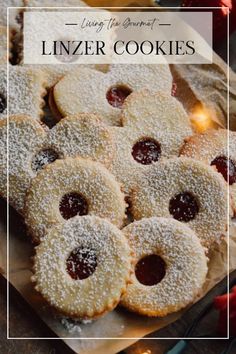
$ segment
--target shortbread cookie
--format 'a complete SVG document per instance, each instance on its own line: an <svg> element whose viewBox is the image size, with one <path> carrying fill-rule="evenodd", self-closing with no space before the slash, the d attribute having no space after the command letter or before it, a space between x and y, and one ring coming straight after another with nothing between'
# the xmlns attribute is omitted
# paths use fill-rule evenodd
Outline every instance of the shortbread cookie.
<svg viewBox="0 0 236 354"><path fill-rule="evenodd" d="M164 162L154 165L140 178L138 186L131 197L132 211L135 219L140 219L144 217L159 216L173 218L188 224L196 233L200 239L203 245L208 247L215 242L219 243L222 236L226 234L227 216L227 186L222 176L204 163L188 158L181 157L168 160Z"/></svg>
<svg viewBox="0 0 236 354"><path fill-rule="evenodd" d="M54 225L59 223L76 215L94 215L106 218L119 227L122 227L125 217L125 212L126 204L124 200L124 196L120 189L120 185L116 181L112 175L100 164L86 159L76 158L68 158L64 160L57 160L52 164L48 165L33 179L26 199L25 210L26 222L33 237L34 241L38 242L44 237L46 230Z"/></svg>
<svg viewBox="0 0 236 354"><path fill-rule="evenodd" d="M110 70L106 73L104 73L87 68L80 68L65 76L53 89L53 96L54 102L60 114L57 118L59 119L65 116L81 112L95 112L101 115L106 123L110 125L120 125L120 110L125 99L131 92L146 88L153 92L161 90L170 94L172 85L172 79L168 65L111 65Z"/></svg>
<svg viewBox="0 0 236 354"><path fill-rule="evenodd" d="M8 167L9 177L9 201L11 204L18 212L23 213L24 202L26 190L28 189L32 178L35 176L35 172L32 167L32 160L34 157L42 148L47 135L41 125L36 121L25 116L19 115L17 116L13 116L9 118L9 130L8 128L9 136L8 142L9 152L9 163ZM7 176L7 128L7 120L1 120L0 123L0 195L5 198L7 198L6 182Z"/></svg>
<svg viewBox="0 0 236 354"><path fill-rule="evenodd" d="M87 216L83 217L76 217L58 225L50 229L41 243L36 249L36 254L34 258L34 275L31 280L36 283L35 289L40 292L49 303L60 311L69 316L83 318L95 318L113 309L119 302L121 297L125 292L130 278L132 257L126 238L120 230L106 220L93 216Z"/></svg>
<svg viewBox="0 0 236 354"><path fill-rule="evenodd" d="M115 127L111 128L116 142L116 152L110 168L112 172L121 183L125 192L129 194L134 187L138 177L142 172L147 170L151 165L158 162L163 158L170 158L178 155L186 137L192 134L190 122L180 103L174 98L162 92L152 93L149 91L145 90L138 92L134 92L127 98L122 111L123 127Z"/></svg>
<svg viewBox="0 0 236 354"><path fill-rule="evenodd" d="M94 115L83 114L75 117L69 117L64 119L49 131L45 131L37 120L25 115L9 116L9 189L10 203L15 207L18 212L23 213L23 209L26 191L28 190L31 180L45 165L54 161L59 158L72 157L78 156L103 162L108 167L114 154L114 149L113 138L107 127ZM0 124L0 134L1 138L0 147L0 194L6 199L6 169L7 157L6 153L7 147L7 122L6 120Z"/></svg>
<svg viewBox="0 0 236 354"><path fill-rule="evenodd" d="M210 130L202 134L195 135L187 139L185 144L182 149L181 154L185 156L197 159L202 161L209 165L213 166L216 170L222 174L225 180L229 182L231 194L234 200L234 208L236 212L236 199L235 195L236 181L236 132L229 131L222 129L217 130Z"/></svg>
<svg viewBox="0 0 236 354"><path fill-rule="evenodd" d="M31 116L37 119L41 119L43 115L43 110L44 102L43 98L46 94L45 85L45 81L43 73L39 70L28 69L28 68L17 66L11 66L9 72L9 115L20 114L26 114Z"/></svg>
<svg viewBox="0 0 236 354"><path fill-rule="evenodd" d="M7 113L7 69L5 65L0 65L0 120L6 117Z"/></svg>
<svg viewBox="0 0 236 354"><path fill-rule="evenodd" d="M44 73L45 77L45 84L48 90L49 89L53 87L53 86L67 74L74 71L77 67L84 67L86 66L90 68L105 72L108 70L108 65L95 65L89 64L91 65L75 64L55 64L57 65L52 64L30 65L26 64L25 66L32 68L39 68Z"/></svg>
<svg viewBox="0 0 236 354"><path fill-rule="evenodd" d="M205 281L207 272L207 259L205 255L205 251L196 235L190 228L175 220L154 217L152 218L145 218L129 225L122 230L128 239L129 243L135 254L134 272L131 278L132 283L128 286L127 293L123 296L121 304L131 310L143 315L163 317L170 313L177 311L191 303L200 291Z"/></svg>
<svg viewBox="0 0 236 354"><path fill-rule="evenodd" d="M76 115L65 118L50 130L48 138L48 145L54 150L58 151L62 157L71 156L71 157L78 156L91 159L102 163L107 166L109 166L113 157L115 148L114 145L114 140L112 134L107 126L103 123L99 117L93 114L79 114L81 115Z"/></svg>

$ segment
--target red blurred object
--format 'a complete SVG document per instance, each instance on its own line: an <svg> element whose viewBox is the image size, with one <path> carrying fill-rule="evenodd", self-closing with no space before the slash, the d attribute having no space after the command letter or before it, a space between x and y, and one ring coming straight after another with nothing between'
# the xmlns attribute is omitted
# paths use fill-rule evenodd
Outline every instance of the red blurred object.
<svg viewBox="0 0 236 354"><path fill-rule="evenodd" d="M228 302L227 300L229 297L229 316L230 332L230 336L236 336L236 286L232 289L231 293L218 296L214 299L214 305L217 310L219 310L219 314L218 329L219 333L223 336L227 336L227 306Z"/></svg>
<svg viewBox="0 0 236 354"><path fill-rule="evenodd" d="M181 7L197 7L201 8L208 7L221 7L221 9L212 9L213 15L213 44L216 46L221 41L227 37L227 14L229 10L229 20L230 34L236 29L236 0L183 0ZM210 9L206 9L206 11L210 11Z"/></svg>

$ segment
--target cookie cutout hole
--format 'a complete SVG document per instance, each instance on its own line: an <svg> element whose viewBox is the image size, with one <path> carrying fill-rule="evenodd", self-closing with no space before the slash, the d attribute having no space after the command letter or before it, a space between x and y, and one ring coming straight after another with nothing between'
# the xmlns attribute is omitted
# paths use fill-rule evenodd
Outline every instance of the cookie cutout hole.
<svg viewBox="0 0 236 354"><path fill-rule="evenodd" d="M229 159L225 156L218 156L211 162L211 166L215 166L218 172L222 174L225 180L229 182L230 186L231 185L236 182L236 165L233 160Z"/></svg>
<svg viewBox="0 0 236 354"><path fill-rule="evenodd" d="M83 216L88 214L88 204L85 198L81 195L75 192L65 194L62 198L59 205L59 209L61 214L63 218L67 220L77 215Z"/></svg>
<svg viewBox="0 0 236 354"><path fill-rule="evenodd" d="M138 281L142 284L148 286L150 286L158 284L164 277L166 273L166 264L160 256L153 254L144 257L137 262L135 269L135 274Z"/></svg>
<svg viewBox="0 0 236 354"><path fill-rule="evenodd" d="M145 138L135 143L132 149L132 155L135 160L139 163L146 165L156 162L159 160L161 153L161 146L158 142L153 139L149 138Z"/></svg>
<svg viewBox="0 0 236 354"><path fill-rule="evenodd" d="M66 269L71 278L75 280L82 280L87 278L93 274L97 266L97 262L96 253L92 250L85 248L75 248L70 254L66 261Z"/></svg>
<svg viewBox="0 0 236 354"><path fill-rule="evenodd" d="M5 96L1 93L0 94L0 113L3 113L7 107L7 101Z"/></svg>
<svg viewBox="0 0 236 354"><path fill-rule="evenodd" d="M194 219L196 215L197 215L199 211L199 207L196 199L192 194L188 192L186 192L178 194L171 199L169 203L169 211L170 213L176 220L181 221L187 222Z"/></svg>
<svg viewBox="0 0 236 354"><path fill-rule="evenodd" d="M59 158L59 156L54 150L50 149L44 149L35 155L32 161L32 170L35 172L37 172L43 168L44 166L53 162Z"/></svg>
<svg viewBox="0 0 236 354"><path fill-rule="evenodd" d="M108 103L112 106L116 108L121 108L125 100L132 92L129 88L123 85L118 85L120 86L114 86L110 88L107 92L106 96Z"/></svg>

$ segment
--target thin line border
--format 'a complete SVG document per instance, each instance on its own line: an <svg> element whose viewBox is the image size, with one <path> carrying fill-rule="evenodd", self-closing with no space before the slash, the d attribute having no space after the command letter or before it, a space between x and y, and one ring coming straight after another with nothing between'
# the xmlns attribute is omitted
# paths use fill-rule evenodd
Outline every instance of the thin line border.
<svg viewBox="0 0 236 354"><path fill-rule="evenodd" d="M123 338L117 337L99 337L101 338L93 337L58 337L10 337L9 334L9 278L10 280L9 273L9 93L9 60L7 60L7 340L84 340L155 340L226 340L230 338L229 335L230 326L229 321L229 295L227 298L227 337L150 337L127 337ZM94 9L124 9L124 7L84 7L79 6L75 7L65 7L61 6L55 7L29 7L25 6L21 7L15 7L11 6L7 8L7 55L9 52L9 10L14 9L85 9L91 11ZM227 144L227 153L229 159L229 85L229 8L225 7L227 10ZM229 185L228 183L227 209L228 213L227 228L227 294L229 294L229 225L230 219L229 215L230 207L230 198ZM127 9L154 9L157 11L164 9L180 9L180 7L136 7L125 7ZM223 7L189 7L187 8L183 7L182 10L187 11L190 9L217 9L219 10ZM229 172L228 170L227 178L229 179ZM33 310L37 313L31 305Z"/></svg>

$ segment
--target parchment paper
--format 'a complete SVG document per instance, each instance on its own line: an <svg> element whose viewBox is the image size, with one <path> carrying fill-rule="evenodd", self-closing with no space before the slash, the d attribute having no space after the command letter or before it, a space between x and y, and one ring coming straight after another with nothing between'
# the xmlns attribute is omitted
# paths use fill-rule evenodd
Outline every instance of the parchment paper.
<svg viewBox="0 0 236 354"><path fill-rule="evenodd" d="M63 339L76 353L89 354L113 354L125 348L144 336L165 326L179 318L183 311L166 317L162 319L142 317L128 312L123 309L119 308L94 322L86 323L76 323L62 317L52 311L37 292L35 292L30 282L31 270L30 258L33 253L33 248L18 217L13 212L10 216L10 231L9 250L10 282L54 332L57 337L110 338L117 337L121 339L82 340L74 339ZM225 88L226 82L226 65L215 55L215 63L211 65L172 65L172 71L178 80L178 87L181 88L182 96L178 98L183 100L183 92L189 91L185 96L189 99L185 101L185 107L188 111L196 101L208 105L211 97L215 97L210 103L217 113L217 123L225 127L226 107ZM221 245L212 250L209 256L209 272L202 293L199 298L203 296L215 285L227 275L227 244L224 240ZM1 201L0 206L0 267L2 272L6 277L6 216L5 212L6 204ZM230 230L230 271L236 269L236 224L231 221ZM231 127L236 129L236 120L235 90L233 86L230 91L231 117ZM235 74L231 72L231 82L236 83ZM10 336L12 331L10 322ZM138 339L126 339L134 337Z"/></svg>

